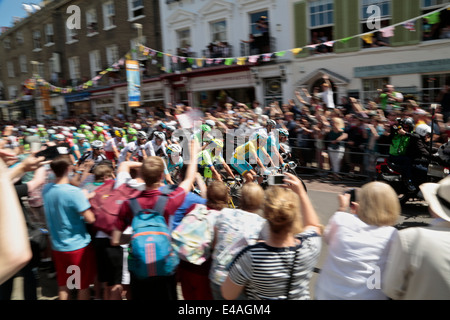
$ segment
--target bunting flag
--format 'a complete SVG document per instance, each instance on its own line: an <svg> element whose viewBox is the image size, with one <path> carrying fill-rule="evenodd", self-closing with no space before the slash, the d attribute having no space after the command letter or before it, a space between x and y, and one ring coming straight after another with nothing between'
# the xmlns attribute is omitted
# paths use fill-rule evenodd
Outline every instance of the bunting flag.
<svg viewBox="0 0 450 320"><path fill-rule="evenodd" d="M433 13L425 17L426 20L427 18L428 23L431 24L435 24L440 23L440 12L437 12Z"/></svg>
<svg viewBox="0 0 450 320"><path fill-rule="evenodd" d="M303 49L301 48L294 48L296 49L291 49L291 52L295 55L299 54Z"/></svg>
<svg viewBox="0 0 450 320"><path fill-rule="evenodd" d="M361 37L366 43L371 44L373 43L373 33L369 33L369 34L362 35Z"/></svg>
<svg viewBox="0 0 450 320"><path fill-rule="evenodd" d="M381 31L383 37L387 38L389 37L393 37L394 35L394 27L390 26L392 27L387 27L380 30L380 33Z"/></svg>
<svg viewBox="0 0 450 320"><path fill-rule="evenodd" d="M407 30L415 32L416 31L415 26L415 21L409 21L403 24L403 25Z"/></svg>

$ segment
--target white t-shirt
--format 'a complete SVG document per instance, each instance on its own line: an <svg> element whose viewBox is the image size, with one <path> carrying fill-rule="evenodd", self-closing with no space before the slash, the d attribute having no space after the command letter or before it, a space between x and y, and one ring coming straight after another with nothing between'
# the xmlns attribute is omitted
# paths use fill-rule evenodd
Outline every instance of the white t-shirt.
<svg viewBox="0 0 450 320"><path fill-rule="evenodd" d="M113 138L108 140L107 140L105 144L104 150L110 152L114 152L113 147L115 147L119 150L121 148L125 147L126 143L123 137L118 140L115 139L117 138Z"/></svg>
<svg viewBox="0 0 450 320"><path fill-rule="evenodd" d="M335 108L335 106L333 98L333 92L331 89L327 89L322 92L322 99L328 108Z"/></svg>
<svg viewBox="0 0 450 320"><path fill-rule="evenodd" d="M315 290L315 298L319 300L384 300L388 298L381 290L381 278L384 272L391 241L397 231L394 227L388 226L381 227L369 225L359 219L356 215L344 212L336 212L330 219L325 229L323 238L329 246L327 256L318 278Z"/></svg>

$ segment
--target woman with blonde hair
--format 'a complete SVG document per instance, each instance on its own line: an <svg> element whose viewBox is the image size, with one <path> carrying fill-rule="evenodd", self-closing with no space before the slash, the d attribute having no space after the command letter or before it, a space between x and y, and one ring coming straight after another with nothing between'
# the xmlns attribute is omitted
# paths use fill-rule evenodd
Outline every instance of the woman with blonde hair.
<svg viewBox="0 0 450 320"><path fill-rule="evenodd" d="M235 299L244 291L249 300L291 300L310 299L309 284L314 268L318 260L321 248L321 228L317 215L305 190L301 181L294 175L286 173L285 186L273 186L266 190L266 195L264 207L264 216L267 220L269 227L268 239L246 247L237 255L231 264L227 278L221 287L223 297L230 300Z"/></svg>
<svg viewBox="0 0 450 320"><path fill-rule="evenodd" d="M264 203L264 191L260 185L255 183L246 183L241 190L241 199L239 208L223 208L216 220L214 227L214 248L212 256L212 264L209 275L212 293L215 300L224 300L220 289L221 285L225 280L228 274L227 267L236 255L246 246L255 244L258 240L266 238L263 232L266 221L261 215ZM237 300L245 300L246 298L243 293Z"/></svg>
<svg viewBox="0 0 450 320"><path fill-rule="evenodd" d="M380 300L387 299L386 295L381 291L381 277L385 269L389 247L397 231L394 227L400 215L401 207L397 195L390 185L380 182L371 182L362 187L357 194L356 198L357 202L350 202L350 193L339 195L340 208L330 219L324 233L324 240L329 246L327 256L316 283L315 298L319 300ZM351 210L347 212L349 205Z"/></svg>

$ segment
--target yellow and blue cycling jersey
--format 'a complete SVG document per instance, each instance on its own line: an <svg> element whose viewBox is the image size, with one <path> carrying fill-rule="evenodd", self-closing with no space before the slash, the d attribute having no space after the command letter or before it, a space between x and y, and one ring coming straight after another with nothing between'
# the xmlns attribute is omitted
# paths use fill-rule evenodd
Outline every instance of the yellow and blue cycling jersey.
<svg viewBox="0 0 450 320"><path fill-rule="evenodd" d="M260 145L261 146L257 146L255 140L251 140L246 143L236 148L233 157L234 159L243 160L249 159L250 155L250 154L254 154L258 152L257 151L261 150L265 151L264 146Z"/></svg>

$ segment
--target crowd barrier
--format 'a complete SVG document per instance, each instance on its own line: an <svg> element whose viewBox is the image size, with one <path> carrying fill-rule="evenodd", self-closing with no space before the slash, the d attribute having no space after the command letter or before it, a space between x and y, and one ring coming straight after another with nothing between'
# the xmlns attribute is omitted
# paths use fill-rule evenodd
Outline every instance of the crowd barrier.
<svg viewBox="0 0 450 320"><path fill-rule="evenodd" d="M341 147L334 149L330 148L332 141L311 139L302 139L302 144L311 144L314 146L302 147L297 146L296 139L291 139L291 160L297 162L297 170L304 175L321 177L331 173L335 173L342 177L353 178L364 180L375 178L376 170L376 166L379 159L388 157L388 154L377 152L376 149L382 149L389 150L389 145L385 144L377 144L375 150L369 150L363 144L361 148L354 148L347 142L343 142Z"/></svg>

